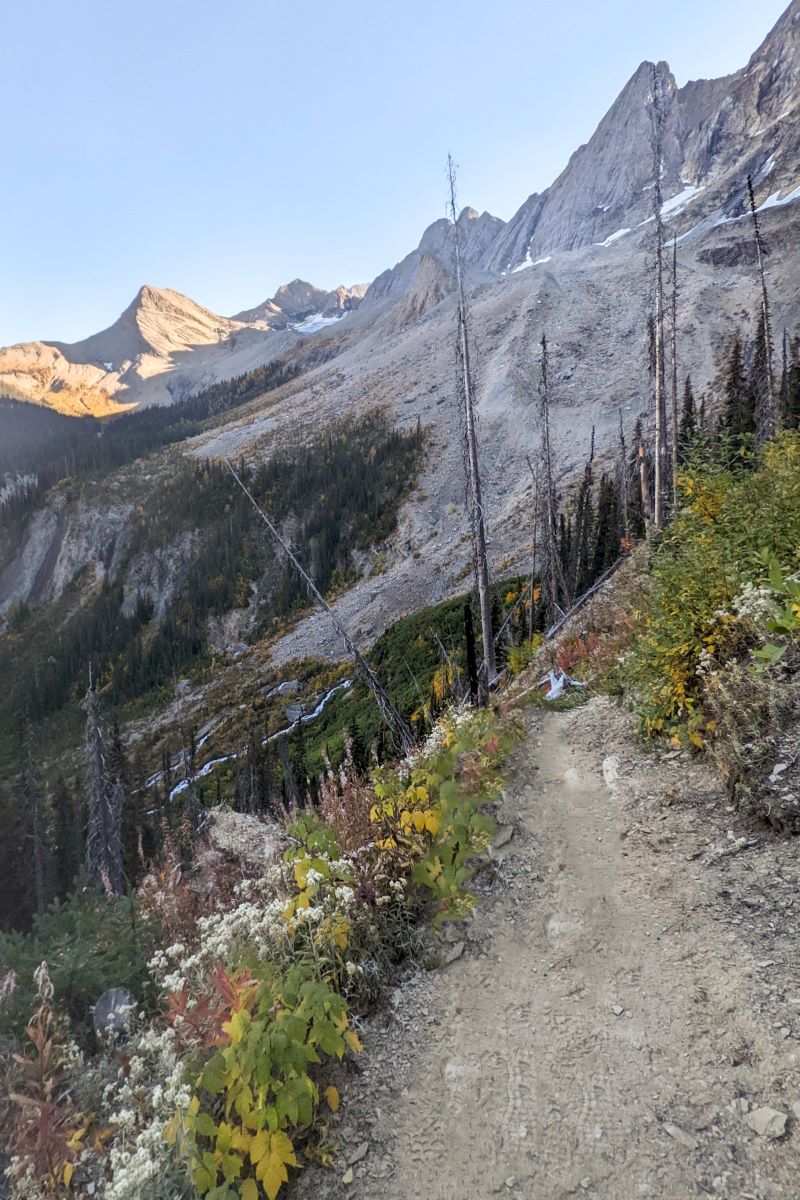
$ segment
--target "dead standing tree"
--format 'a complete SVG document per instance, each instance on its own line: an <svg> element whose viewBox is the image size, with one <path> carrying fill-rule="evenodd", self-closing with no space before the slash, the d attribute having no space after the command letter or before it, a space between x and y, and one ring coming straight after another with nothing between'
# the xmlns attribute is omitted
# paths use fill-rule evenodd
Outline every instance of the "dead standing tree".
<svg viewBox="0 0 800 1200"><path fill-rule="evenodd" d="M667 421L665 377L664 249L663 202L661 181L663 166L663 136L664 114L660 80L654 64L652 70L652 88L650 96L651 114L651 135L653 159L653 205L655 229L654 296L654 323L653 338L655 386L655 449L654 524L657 529L663 526L666 513L667 480L669 472L667 446Z"/></svg>
<svg viewBox="0 0 800 1200"><path fill-rule="evenodd" d="M678 427L679 423L678 410L678 371L677 348L678 291L677 264L677 236L674 236L672 246L671 307L670 335L671 339L671 437L672 499L673 508L677 503L678 491Z"/></svg>
<svg viewBox="0 0 800 1200"><path fill-rule="evenodd" d="M755 422L757 434L760 441L767 441L776 433L776 419L775 386L773 364L773 349L770 308L766 283L764 260L766 256L755 199L752 177L748 175L747 181L749 204L753 225L761 292L761 317L763 326L764 346L764 363L765 377L763 386L759 387L756 402Z"/></svg>
<svg viewBox="0 0 800 1200"><path fill-rule="evenodd" d="M85 865L87 877L91 883L102 887L110 897L119 896L123 889L122 793L110 783L107 772L99 700L93 681L90 666L89 685L84 702L84 707L87 714L85 736L85 756L88 790L88 818L85 846Z"/></svg>
<svg viewBox="0 0 800 1200"><path fill-rule="evenodd" d="M343 642L348 652L356 663L364 681L371 692L385 722L397 740L404 754L409 754L414 747L414 739L410 729L393 704L367 660L359 650L345 627L295 555L292 549L260 506L229 460L225 459L228 470L249 501L275 541L283 551L302 579L310 595L327 614L334 629Z"/></svg>
<svg viewBox="0 0 800 1200"><path fill-rule="evenodd" d="M468 316L463 276L460 241L460 232L456 209L455 168L452 156L448 155L449 208L453 229L454 254L457 294L457 318L458 328L457 351L459 368L458 375L458 392L464 450L466 496L472 544L473 569L480 610L483 649L484 675L481 681L487 691L496 680L496 664L491 612L491 601L485 528L474 413L474 390L470 359Z"/></svg>
<svg viewBox="0 0 800 1200"><path fill-rule="evenodd" d="M541 413L541 468L539 474L541 493L541 504L537 505L541 513L541 577L542 597L546 610L553 620L563 615L563 605L567 603L558 532L558 499L556 494L549 413L549 360L546 334L541 338L540 389Z"/></svg>
<svg viewBox="0 0 800 1200"><path fill-rule="evenodd" d="M618 483L622 520L622 530L625 541L629 542L631 536L630 517L629 482L629 472L622 408L619 412L619 455L617 467Z"/></svg>

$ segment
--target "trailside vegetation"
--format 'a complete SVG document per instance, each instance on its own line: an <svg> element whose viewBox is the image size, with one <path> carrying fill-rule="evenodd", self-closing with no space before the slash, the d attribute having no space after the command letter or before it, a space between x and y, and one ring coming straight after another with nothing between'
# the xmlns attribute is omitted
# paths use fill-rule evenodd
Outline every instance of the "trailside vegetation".
<svg viewBox="0 0 800 1200"><path fill-rule="evenodd" d="M423 949L422 919L440 922L467 914L474 860L486 849L493 828L489 808L501 785L500 769L519 732L488 710L463 710L442 720L414 758L361 777L350 760L340 772L329 771L317 810L295 810L272 834L272 850L252 855L255 832L264 830L253 817L236 817L239 853L229 841L226 855L199 840L191 872L171 849L143 880L134 902L150 948L145 980L125 977L135 1001L87 1053L78 1043L87 1012L69 1013L63 958L72 948L46 943L44 923L37 924L38 944L17 939L16 969L3 982L3 1021L16 1031L21 1052L3 1065L11 1082L11 1100L2 1113L5 1139L13 1156L8 1174L12 1200L94 1193L108 1200L163 1200L200 1195L219 1200L275 1200L293 1173L307 1161L332 1162L333 1152L325 1137L325 1113L340 1107L334 1065L361 1050L358 1018L394 978L403 960ZM97 904L124 917L121 899L108 904L93 892ZM38 952L48 954L47 964L32 968ZM108 975L93 975L90 987L101 987ZM31 1005L35 1015L20 1028Z"/></svg>

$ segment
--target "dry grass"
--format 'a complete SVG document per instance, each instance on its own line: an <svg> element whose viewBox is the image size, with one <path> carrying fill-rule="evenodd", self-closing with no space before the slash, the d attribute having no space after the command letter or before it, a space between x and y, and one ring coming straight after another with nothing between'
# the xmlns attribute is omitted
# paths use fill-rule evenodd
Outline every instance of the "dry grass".
<svg viewBox="0 0 800 1200"><path fill-rule="evenodd" d="M796 650L781 663L780 670L757 670L747 661L732 661L709 676L706 688L706 708L715 725L713 738L708 748L709 754L726 783L732 800L747 814L765 821L781 832L800 833L800 652ZM775 779L771 778L775 765L786 763Z"/></svg>
<svg viewBox="0 0 800 1200"><path fill-rule="evenodd" d="M348 734L345 738L345 758L339 769L335 772L325 754L326 771L320 779L317 813L322 823L331 826L342 852L352 852L369 844L374 839L374 826L370 820L370 811L375 801L375 796L370 786L360 776L352 758L352 742Z"/></svg>

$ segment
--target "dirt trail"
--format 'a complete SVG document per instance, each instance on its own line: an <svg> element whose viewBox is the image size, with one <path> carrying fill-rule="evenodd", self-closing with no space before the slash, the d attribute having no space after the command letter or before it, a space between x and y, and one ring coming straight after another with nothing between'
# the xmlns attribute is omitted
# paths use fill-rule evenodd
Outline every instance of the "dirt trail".
<svg viewBox="0 0 800 1200"><path fill-rule="evenodd" d="M659 762L635 749L628 719L602 700L568 714L533 714L530 738L518 754L499 819L514 824L514 835L483 874L474 918L457 935L466 939L465 953L439 971L417 973L395 994L392 1019L373 1023L359 1077L344 1082L346 1108L336 1136L343 1151L335 1178L316 1176L307 1195L387 1200L478 1200L499 1195L537 1200L575 1196L622 1200L645 1197L673 1200L705 1195L781 1200L800 1196L800 1122L791 1107L800 1100L800 985L796 972L796 844L756 836L738 853L719 856L713 849L734 847L725 824L733 819L710 776L683 756ZM766 1104L789 1116L783 1138L773 1140L750 1129L747 1117Z"/></svg>

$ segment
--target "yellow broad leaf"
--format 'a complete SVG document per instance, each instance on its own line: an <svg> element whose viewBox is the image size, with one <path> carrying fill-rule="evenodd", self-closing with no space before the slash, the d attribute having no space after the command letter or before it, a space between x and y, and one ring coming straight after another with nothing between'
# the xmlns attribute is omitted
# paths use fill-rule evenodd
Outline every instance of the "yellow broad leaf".
<svg viewBox="0 0 800 1200"><path fill-rule="evenodd" d="M231 1125L225 1122L221 1122L218 1127L216 1141L216 1148L219 1152L224 1154L229 1150L233 1133L233 1129Z"/></svg>
<svg viewBox="0 0 800 1200"><path fill-rule="evenodd" d="M328 1106L333 1113L337 1112L340 1106L340 1098L339 1093L336 1087L330 1084L325 1090L325 1096Z"/></svg>
<svg viewBox="0 0 800 1200"><path fill-rule="evenodd" d="M438 833L440 826L440 819L438 815L431 810L426 813L425 818L425 828L434 836Z"/></svg>
<svg viewBox="0 0 800 1200"><path fill-rule="evenodd" d="M297 1164L292 1141L285 1132L279 1131L272 1135L271 1148L271 1152L279 1156L283 1162L289 1165L296 1166Z"/></svg>
<svg viewBox="0 0 800 1200"><path fill-rule="evenodd" d="M253 1096L251 1088L248 1084L244 1084L241 1089L237 1094L234 1103L234 1107L238 1115L242 1117L253 1108Z"/></svg>
<svg viewBox="0 0 800 1200"><path fill-rule="evenodd" d="M239 1186L239 1190L240 1200L259 1200L259 1190L256 1181L251 1178L247 1178Z"/></svg>
<svg viewBox="0 0 800 1200"><path fill-rule="evenodd" d="M89 1127L88 1125L84 1125L74 1131L67 1142L67 1146L71 1149L78 1150L82 1148L81 1144Z"/></svg>
<svg viewBox="0 0 800 1200"><path fill-rule="evenodd" d="M336 946L340 949L346 949L348 942L349 927L349 922L343 921L333 930L333 939Z"/></svg>
<svg viewBox="0 0 800 1200"><path fill-rule="evenodd" d="M309 864L306 860L297 860L294 865L294 875L296 884L298 889L302 890L306 889Z"/></svg>
<svg viewBox="0 0 800 1200"><path fill-rule="evenodd" d="M351 1050L357 1053L363 1051L363 1046L354 1030L350 1029L344 1035L345 1039Z"/></svg>
<svg viewBox="0 0 800 1200"><path fill-rule="evenodd" d="M288 1182L288 1172L279 1154L271 1153L260 1161L256 1169L256 1173L266 1192L269 1200L275 1200L282 1184Z"/></svg>
<svg viewBox="0 0 800 1200"><path fill-rule="evenodd" d="M62 1175L64 1186L69 1187L71 1183L74 1171L74 1166L72 1162L67 1162L64 1166Z"/></svg>
<svg viewBox="0 0 800 1200"><path fill-rule="evenodd" d="M231 1139L231 1148L235 1150L239 1150L244 1152L248 1152L253 1139L251 1134L241 1126L234 1129Z"/></svg>
<svg viewBox="0 0 800 1200"><path fill-rule="evenodd" d="M419 811L415 811L412 818L415 829L420 833L424 830L426 821L424 812Z"/></svg>
<svg viewBox="0 0 800 1200"><path fill-rule="evenodd" d="M266 1130L262 1130L252 1138L250 1145L249 1151L251 1162L255 1165L262 1161L270 1147L270 1133Z"/></svg>

